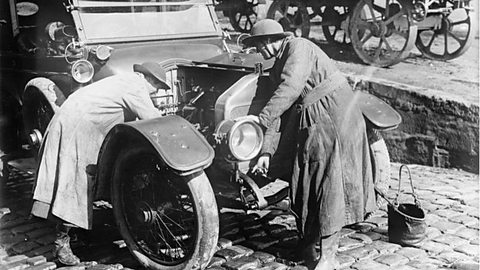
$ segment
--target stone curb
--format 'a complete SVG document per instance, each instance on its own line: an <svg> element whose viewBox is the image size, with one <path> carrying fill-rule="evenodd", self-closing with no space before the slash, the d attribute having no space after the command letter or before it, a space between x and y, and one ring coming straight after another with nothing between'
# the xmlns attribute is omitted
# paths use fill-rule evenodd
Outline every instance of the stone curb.
<svg viewBox="0 0 480 270"><path fill-rule="evenodd" d="M389 104L401 115L403 120L399 127L392 131L382 133L387 143L392 161L419 164L429 166L450 168L449 167L459 168L479 174L479 106L466 101L462 97L433 89L429 89L412 86L377 78L372 78L360 75L345 74L354 89L368 92L375 95Z"/></svg>

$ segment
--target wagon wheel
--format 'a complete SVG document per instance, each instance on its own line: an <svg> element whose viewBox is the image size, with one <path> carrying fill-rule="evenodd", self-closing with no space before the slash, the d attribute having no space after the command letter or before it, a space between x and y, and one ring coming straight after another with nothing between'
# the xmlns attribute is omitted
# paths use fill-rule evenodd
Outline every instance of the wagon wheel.
<svg viewBox="0 0 480 270"><path fill-rule="evenodd" d="M283 27L285 31L293 32L295 36L300 36L308 38L310 30L310 16L306 6L304 2L300 0L275 0L271 5L267 12L267 18L273 19L279 22Z"/></svg>
<svg viewBox="0 0 480 270"><path fill-rule="evenodd" d="M122 150L115 161L111 189L114 214L120 232L131 252L142 265L150 269L166 269L170 270L191 269L204 269L214 253L219 231L219 223L216 203L212 188L204 172L200 172L193 176L179 176L162 168L162 163L156 152L152 147L133 145Z"/></svg>
<svg viewBox="0 0 480 270"><path fill-rule="evenodd" d="M475 27L471 19L471 15L468 9L464 8L459 8L454 10L449 14L442 14L441 23L440 27L437 29L419 29L416 41L416 46L422 54L431 59L440 60L450 60L460 56L467 51L474 39Z"/></svg>
<svg viewBox="0 0 480 270"><path fill-rule="evenodd" d="M349 26L351 42L355 51L362 61L368 64L383 67L389 66L398 63L408 56L414 44L417 33L417 28L413 23L411 13L409 8L400 2L393 0L360 0L354 8Z"/></svg>
<svg viewBox="0 0 480 270"><path fill-rule="evenodd" d="M326 6L322 13L322 27L323 33L328 43L338 45L346 45L351 43L350 38L348 32L348 25L345 24L349 21L348 20L349 11L347 6Z"/></svg>
<svg viewBox="0 0 480 270"><path fill-rule="evenodd" d="M259 3L258 0L244 0L239 3L233 6L231 10L229 11L228 16L231 24L234 30L244 33L249 33L252 27L257 20L258 14L258 7Z"/></svg>

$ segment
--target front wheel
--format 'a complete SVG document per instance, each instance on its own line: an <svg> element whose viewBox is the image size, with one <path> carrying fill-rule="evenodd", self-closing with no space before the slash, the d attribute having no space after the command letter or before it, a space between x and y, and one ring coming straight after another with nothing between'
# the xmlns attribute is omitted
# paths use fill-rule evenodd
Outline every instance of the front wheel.
<svg viewBox="0 0 480 270"><path fill-rule="evenodd" d="M129 249L136 259L144 266L150 269L166 269L170 270L189 269L204 269L213 255L218 238L219 230L218 210L213 191L207 177L203 171L189 176L179 176L166 169L157 153L150 147L136 145L128 147L120 152L114 164L114 170L111 189L114 214L119 230Z"/></svg>

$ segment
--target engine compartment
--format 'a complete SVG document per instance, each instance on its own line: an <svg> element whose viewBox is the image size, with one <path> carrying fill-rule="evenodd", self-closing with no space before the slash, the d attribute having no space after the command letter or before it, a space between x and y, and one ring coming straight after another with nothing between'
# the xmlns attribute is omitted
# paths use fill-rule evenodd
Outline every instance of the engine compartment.
<svg viewBox="0 0 480 270"><path fill-rule="evenodd" d="M173 85L172 90L164 92L158 97L162 100L155 105L166 114L176 114L181 116L191 123L205 136L209 139L213 133L218 122L222 120L218 116L218 105L219 98L223 96L222 101L228 103L227 109L231 111L241 107L243 108L241 113L236 113L235 116L239 116L249 114L258 114L272 93L268 76L256 74L249 70L220 68L203 65L183 65L176 68L176 80L170 83ZM249 84L238 83L246 76L250 76L250 81L256 81ZM243 95L235 95L231 93L240 93Z"/></svg>

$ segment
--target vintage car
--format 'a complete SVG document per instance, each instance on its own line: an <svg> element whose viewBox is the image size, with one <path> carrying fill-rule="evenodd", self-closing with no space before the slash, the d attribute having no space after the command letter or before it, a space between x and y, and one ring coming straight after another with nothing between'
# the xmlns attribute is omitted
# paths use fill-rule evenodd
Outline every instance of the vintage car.
<svg viewBox="0 0 480 270"><path fill-rule="evenodd" d="M286 198L288 194L289 152L279 150L273 157L269 175L254 175L249 169L259 152L263 141L262 128L248 116L258 114L274 91L268 76L268 70L272 63L261 59L260 55L254 53L234 52L229 48L222 33L212 2L208 0L68 0L3 0L0 7L1 61L0 67L2 112L2 147L13 153L28 141L33 153L41 144L43 135L53 114L68 96L82 86L112 75L130 71L134 63L153 61L161 63L168 71L168 83L172 86L172 90L157 93L155 105L165 116L152 120L131 122L117 125L107 134L100 151L90 196L92 201L103 200L111 203L117 227L134 257L144 266L153 269L204 269L214 253L219 235L219 210L224 207L247 210L263 209ZM376 186L388 183L390 166L387 148L378 131L394 128L402 121L398 114L382 101L368 94L356 92L368 127ZM286 139L280 138L280 144L291 145Z"/></svg>

